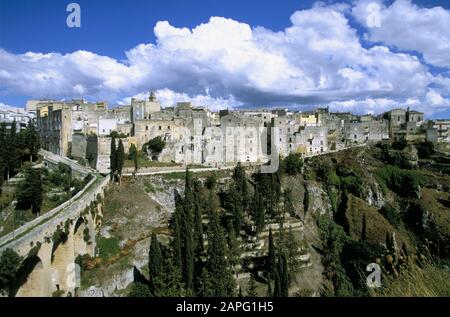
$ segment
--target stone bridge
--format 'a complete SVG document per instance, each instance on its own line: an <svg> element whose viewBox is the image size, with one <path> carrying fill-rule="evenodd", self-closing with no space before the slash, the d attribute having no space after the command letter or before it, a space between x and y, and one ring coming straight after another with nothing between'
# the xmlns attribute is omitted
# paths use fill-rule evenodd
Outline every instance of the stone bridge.
<svg viewBox="0 0 450 317"><path fill-rule="evenodd" d="M73 296L79 284L79 270L75 263L76 256L87 254L94 257L96 244L95 240L96 228L101 222L102 217L101 208L105 188L109 181L109 177L104 177L91 169L78 165L75 170L82 175L92 174L93 177L87 185L72 198L54 209L29 222L12 232L0 238L0 253L7 248L14 249L23 259L23 264L17 278L17 285L12 295L21 297L26 296L46 297L51 296L56 292L62 295L70 292ZM44 161L50 156L53 163L60 161L65 162L66 158L59 158L41 151ZM73 162L70 166L74 169Z"/></svg>

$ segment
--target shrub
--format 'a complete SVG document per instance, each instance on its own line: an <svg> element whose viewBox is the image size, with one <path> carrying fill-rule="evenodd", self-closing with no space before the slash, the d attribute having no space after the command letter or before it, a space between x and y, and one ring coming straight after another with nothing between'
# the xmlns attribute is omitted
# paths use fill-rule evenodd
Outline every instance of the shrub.
<svg viewBox="0 0 450 317"><path fill-rule="evenodd" d="M301 172L301 169L303 165L303 161L299 153L289 153L289 154L284 160L284 167L286 174L291 175L295 175Z"/></svg>
<svg viewBox="0 0 450 317"><path fill-rule="evenodd" d="M151 297L151 294L148 287L144 284L139 282L135 282L132 284L132 288L129 294L128 293L128 297Z"/></svg>
<svg viewBox="0 0 450 317"><path fill-rule="evenodd" d="M166 143L164 140L162 140L161 136L157 136L145 144L144 145L144 150L147 148L151 150L154 155L159 155L165 147Z"/></svg>
<svg viewBox="0 0 450 317"><path fill-rule="evenodd" d="M383 207L378 211L394 226L398 228L401 222L401 217L400 213L391 205L387 204Z"/></svg>
<svg viewBox="0 0 450 317"><path fill-rule="evenodd" d="M425 184L425 179L419 172L401 169L395 166L389 165L379 169L375 173L378 178L390 189L402 197L406 197L417 198L420 187Z"/></svg>
<svg viewBox="0 0 450 317"><path fill-rule="evenodd" d="M214 189L216 187L217 183L217 177L215 173L211 173L213 174L208 175L205 182L205 186L209 189Z"/></svg>
<svg viewBox="0 0 450 317"><path fill-rule="evenodd" d="M352 176L341 177L341 182L342 188L343 190L353 194L356 196L361 197L362 191L362 186L363 182L361 178L359 176L355 175L350 175Z"/></svg>
<svg viewBox="0 0 450 317"><path fill-rule="evenodd" d="M97 244L99 256L104 259L105 259L120 252L119 241L116 237L107 238L103 237L99 237L97 240Z"/></svg>
<svg viewBox="0 0 450 317"><path fill-rule="evenodd" d="M434 143L426 141L415 145L417 150L418 150L418 155L420 159L427 159L432 155L435 153Z"/></svg>

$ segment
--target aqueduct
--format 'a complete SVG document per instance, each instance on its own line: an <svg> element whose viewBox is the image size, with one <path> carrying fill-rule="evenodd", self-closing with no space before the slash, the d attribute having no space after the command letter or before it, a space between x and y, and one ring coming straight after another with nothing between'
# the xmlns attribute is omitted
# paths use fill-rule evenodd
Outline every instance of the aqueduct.
<svg viewBox="0 0 450 317"><path fill-rule="evenodd" d="M21 297L25 296L42 297L52 296L56 292L66 295L70 292L73 296L79 280L79 272L75 263L76 256L86 254L94 256L96 228L102 220L101 205L105 188L109 181L109 177L104 177L91 169L78 165L73 161L42 150L39 152L44 158L46 165L53 165L61 162L76 168L77 172L86 175L90 173L93 177L83 189L68 201L8 234L0 238L0 253L7 248L11 248L24 259L18 275L16 288L11 295Z"/></svg>

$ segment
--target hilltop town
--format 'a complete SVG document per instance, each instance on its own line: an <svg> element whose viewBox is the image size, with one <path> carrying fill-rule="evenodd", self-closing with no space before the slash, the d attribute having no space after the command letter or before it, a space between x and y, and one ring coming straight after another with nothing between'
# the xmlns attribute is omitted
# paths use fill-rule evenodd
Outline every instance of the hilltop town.
<svg viewBox="0 0 450 317"><path fill-rule="evenodd" d="M130 104L109 109L105 102L30 100L23 112L3 111L0 129L0 160L2 172L0 193L0 271L5 269L9 277L0 286L0 295L17 296L236 296L354 296L448 294L448 269L433 258L446 260L449 253L449 136L450 120L426 120L423 113L409 109L395 109L376 115L332 112L326 106L307 112L285 110L224 110L216 112L184 102L168 108L162 108L153 92L147 100L132 99ZM392 286L372 290L362 283L360 272L369 263L380 263ZM429 275L433 282L423 279L417 289L404 291L401 285L410 283L409 276ZM261 173L263 168L275 162L279 163L274 169Z"/></svg>
<svg viewBox="0 0 450 317"><path fill-rule="evenodd" d="M218 112L211 112L208 108L195 106L188 102L179 102L173 107L162 108L152 91L147 100L131 99L131 104L116 107L109 109L105 102L88 103L84 100L76 99L66 102L46 100L31 100L27 102L26 112L18 114L5 111L0 113L0 120L10 122L14 120L23 122L22 126L26 126L26 121L35 117L37 130L41 136L41 147L56 154L85 160L93 167L104 173L109 171L110 144L112 134L122 139L126 153L133 143L140 151L145 144L155 137L160 137L166 145L163 151L156 157L148 152L149 157L162 162L169 162L217 167L243 162L254 164L260 164L268 162L272 153L278 153L282 158L292 152L305 157L344 149L351 146L378 142L384 140L428 141L435 143L449 143L450 120L426 120L423 113L409 109L394 109L378 115L358 115L347 112L331 112L326 106L305 112L282 109L266 110L222 110Z"/></svg>

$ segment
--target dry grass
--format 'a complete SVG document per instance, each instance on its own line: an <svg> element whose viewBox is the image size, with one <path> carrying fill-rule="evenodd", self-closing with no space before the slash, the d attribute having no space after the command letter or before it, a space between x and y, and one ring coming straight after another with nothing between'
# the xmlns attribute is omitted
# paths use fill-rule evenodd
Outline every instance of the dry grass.
<svg viewBox="0 0 450 317"><path fill-rule="evenodd" d="M450 269L448 265L439 264L428 262L422 265L420 265L410 260L407 266L397 276L382 274L382 283L384 286L378 290L371 290L371 296L382 297L435 297L450 296Z"/></svg>

